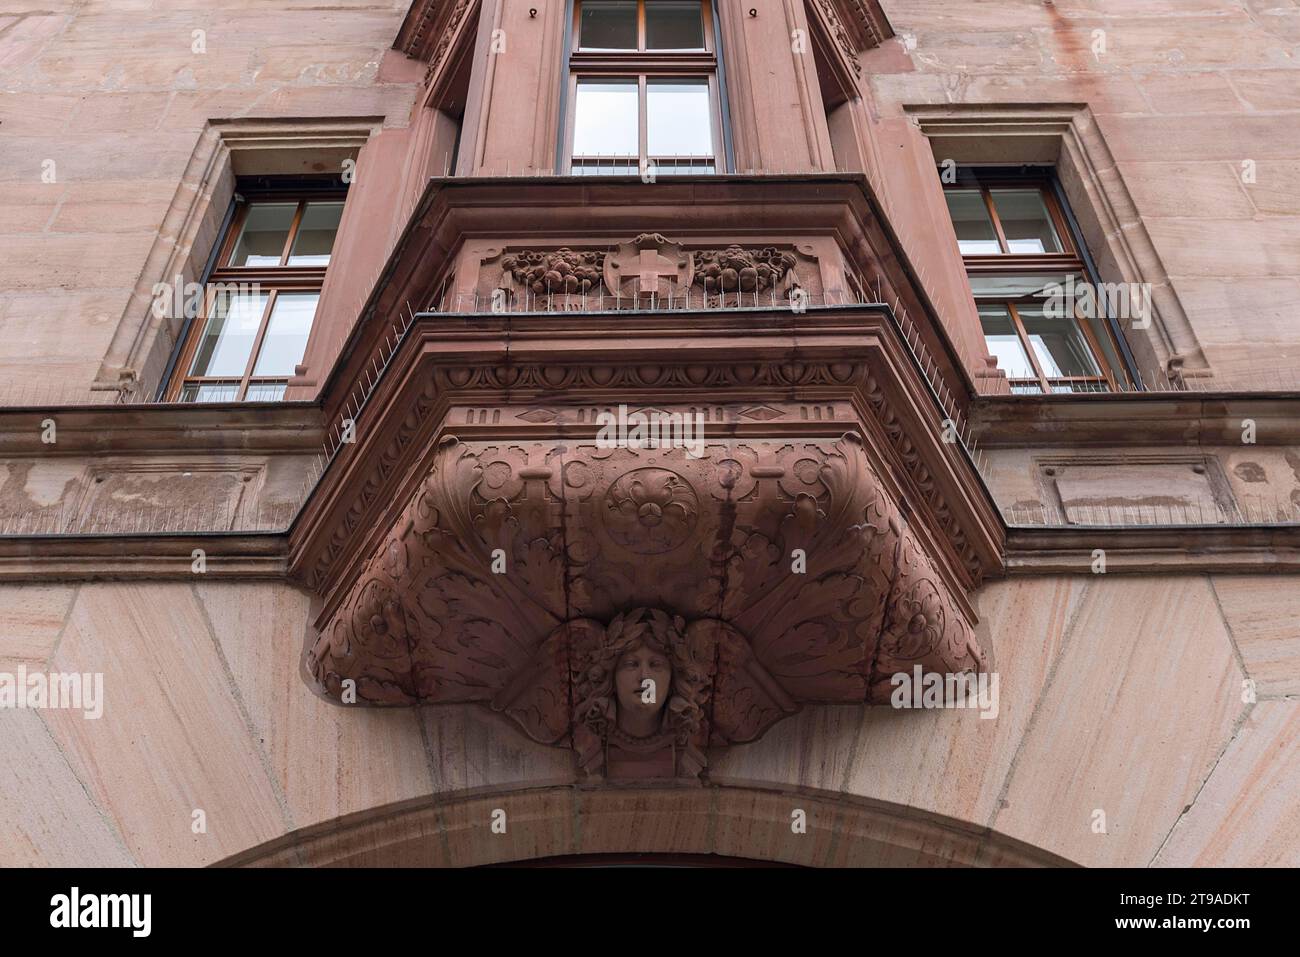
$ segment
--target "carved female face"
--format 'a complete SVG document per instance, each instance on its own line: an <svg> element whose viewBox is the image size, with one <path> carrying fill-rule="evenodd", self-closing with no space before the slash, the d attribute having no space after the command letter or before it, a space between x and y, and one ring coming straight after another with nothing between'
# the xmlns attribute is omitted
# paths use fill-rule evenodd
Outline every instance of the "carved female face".
<svg viewBox="0 0 1300 957"><path fill-rule="evenodd" d="M669 696L672 678L672 665L666 654L646 643L640 641L624 652L617 662L615 673L615 687L618 705L618 725L624 732L637 736L647 736L658 731L658 719Z"/></svg>

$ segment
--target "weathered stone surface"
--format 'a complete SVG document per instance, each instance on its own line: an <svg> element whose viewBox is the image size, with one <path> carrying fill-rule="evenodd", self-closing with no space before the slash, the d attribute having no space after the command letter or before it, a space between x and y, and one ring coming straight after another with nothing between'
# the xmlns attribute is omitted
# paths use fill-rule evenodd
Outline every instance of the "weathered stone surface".
<svg viewBox="0 0 1300 957"><path fill-rule="evenodd" d="M0 709L0 740L4 741L6 759L0 763L0 831L6 836L0 848L0 864L6 867L125 867L137 863L123 843L115 823L94 805L37 711Z"/></svg>
<svg viewBox="0 0 1300 957"><path fill-rule="evenodd" d="M15 586L5 589L4 599L0 606L0 669L8 668L22 662L30 667L44 664L53 652L61 634L76 591L74 586L33 584Z"/></svg>
<svg viewBox="0 0 1300 957"><path fill-rule="evenodd" d="M294 589L268 584L215 583L196 585L194 590L233 684L230 691L247 716L259 750L282 796L293 827L307 826L389 802L427 795L434 783L419 723L413 711L382 712L339 705L308 693L301 695L300 657L308 620L309 597Z"/></svg>
<svg viewBox="0 0 1300 957"><path fill-rule="evenodd" d="M1185 806L1193 802L1246 707L1241 700L1241 674L1209 584L1204 577L1097 579L1080 605L1055 668L1016 757L1003 804L991 822L996 830L1088 865L1141 866L1151 863ZM1103 812L1105 833L1093 830Z"/></svg>
<svg viewBox="0 0 1300 957"><path fill-rule="evenodd" d="M243 708L231 688L229 675L191 589L180 585L83 585L50 670L103 673L103 717L89 721L79 712L62 710L43 713L50 733L91 798L140 864L204 865L284 832L287 822L284 806ZM206 814L206 834L192 832L195 810Z"/></svg>
<svg viewBox="0 0 1300 957"><path fill-rule="evenodd" d="M1157 865L1184 867L1296 867L1300 862L1297 844L1300 839L1300 805L1296 800L1296 780L1300 773L1300 703L1293 699L1262 701L1254 707L1222 754L1192 807L1181 816L1155 861Z"/></svg>
<svg viewBox="0 0 1300 957"><path fill-rule="evenodd" d="M1214 588L1226 622L1244 664L1246 676L1255 682L1255 693L1259 698L1300 694L1300 627L1297 616L1294 587L1270 576L1237 576L1221 575L1213 578Z"/></svg>

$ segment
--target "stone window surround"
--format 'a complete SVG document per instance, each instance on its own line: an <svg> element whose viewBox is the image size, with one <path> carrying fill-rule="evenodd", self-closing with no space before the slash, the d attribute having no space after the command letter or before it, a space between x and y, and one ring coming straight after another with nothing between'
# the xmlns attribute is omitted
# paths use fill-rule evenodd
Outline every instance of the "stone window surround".
<svg viewBox="0 0 1300 957"><path fill-rule="evenodd" d="M341 169L344 159L355 159L366 142L383 127L383 117L342 117L338 118L247 119L210 120L201 133L156 238L148 254L133 293L121 317L92 387L96 391L122 391L138 399L150 399L156 390L184 323L183 317L155 317L151 308L154 283L201 280L212 245L216 242L239 175L300 174Z"/></svg>
<svg viewBox="0 0 1300 957"><path fill-rule="evenodd" d="M1103 280L1152 284L1152 322L1149 330L1126 329L1126 337L1142 374L1161 372L1201 377L1213 374L1179 298L1102 135L1086 104L950 104L905 106L908 115L930 142L936 165L949 158L960 164L1054 164L1072 211Z"/></svg>

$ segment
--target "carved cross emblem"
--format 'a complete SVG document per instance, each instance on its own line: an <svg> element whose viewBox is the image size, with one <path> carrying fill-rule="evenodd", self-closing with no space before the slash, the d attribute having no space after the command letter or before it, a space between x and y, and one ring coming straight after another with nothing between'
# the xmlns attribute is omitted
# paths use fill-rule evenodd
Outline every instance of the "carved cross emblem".
<svg viewBox="0 0 1300 957"><path fill-rule="evenodd" d="M619 245L615 251L605 257L604 276L607 287L616 294L633 298L660 295L681 295L689 288L694 276L692 257L680 244L672 243L660 234L646 233Z"/></svg>

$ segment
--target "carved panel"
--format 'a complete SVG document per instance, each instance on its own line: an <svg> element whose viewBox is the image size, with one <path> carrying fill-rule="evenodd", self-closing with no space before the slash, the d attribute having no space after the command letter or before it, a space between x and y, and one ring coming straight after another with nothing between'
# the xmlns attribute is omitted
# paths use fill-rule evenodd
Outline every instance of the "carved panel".
<svg viewBox="0 0 1300 957"><path fill-rule="evenodd" d="M638 308L653 296L659 308L673 299L709 308L769 301L783 303L796 287L815 298L823 293L816 257L805 247L769 245L750 247L734 244L719 248L691 249L658 233L645 233L605 249L573 247L512 247L496 251L482 262L476 303L490 299L493 290L505 290L504 304L518 308L540 304L545 307L588 310L595 299L608 307Z"/></svg>

